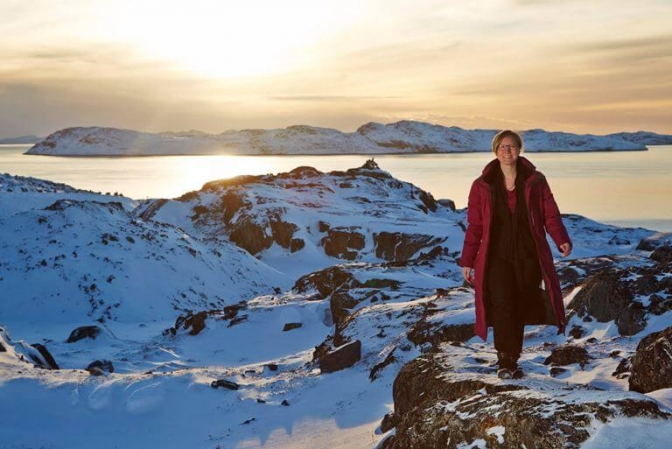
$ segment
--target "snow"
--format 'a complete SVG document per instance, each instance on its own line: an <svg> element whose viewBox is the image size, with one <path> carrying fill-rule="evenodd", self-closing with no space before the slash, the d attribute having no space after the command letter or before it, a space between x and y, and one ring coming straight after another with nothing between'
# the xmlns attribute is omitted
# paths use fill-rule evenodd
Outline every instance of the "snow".
<svg viewBox="0 0 672 449"><path fill-rule="evenodd" d="M465 212L442 207L426 213L418 208L418 187L392 179L355 175L352 188L339 187L340 178L334 173L307 179L268 178L240 187L222 186L167 202L147 213L156 203L140 203L128 198L97 194L30 178L0 175L0 343L5 349L0 355L0 448L164 447L169 448L313 448L372 449L389 434L380 432L380 419L393 408L392 384L400 368L423 350L407 339L409 328L420 322L436 327L470 323L473 319L473 291L464 287L455 261L462 243ZM543 361L553 347L571 341L551 328L528 327L521 364L528 375L522 382L549 398L562 393L565 401L609 400L626 397L649 398L670 407L672 394L664 389L646 396L627 392L627 380L611 377L620 359L607 356L614 350L630 356L642 335L667 327L669 315L650 318L647 329L633 338L620 337L612 323L580 323L588 330L581 343L597 337L589 350L593 358L586 367L570 366L563 377L551 378ZM341 336L362 342L362 359L349 369L323 375L312 361L314 347L335 334L329 300L291 290L298 276L338 264L358 281L395 280L400 288L380 289L356 288L349 291L359 302ZM247 213L256 220L273 213L297 226L296 236L306 240L306 246L295 254L276 244L254 257L231 243L218 221L199 223L191 220L194 205L215 205L227 189L238 188L254 206ZM607 226L573 215L567 219L578 259L607 255L622 265L646 263L635 249L640 239L655 234L651 231ZM450 250L433 260L394 265L376 256L371 234L383 231L434 235ZM617 419L596 429L586 447L636 448L635 438L656 443L670 440L670 425L661 421ZM325 255L317 222L326 221L332 226L357 226L366 237L366 244L353 262ZM495 361L493 347L474 338L460 347L445 345L444 352L459 369L455 376L492 375L480 360ZM211 316L198 336L181 329L170 333L177 317L191 311L217 310L243 301L246 307L237 313L247 318L237 323ZM47 371L23 360L36 342L48 347L61 369ZM85 325L99 325L101 332L97 339L65 343L72 329ZM94 360L112 360L115 371L96 378L84 370ZM240 389L212 388L209 384L218 378L236 382ZM396 359L371 379L371 370L392 354ZM609 391L562 391L568 385L605 388ZM506 430L495 426L487 431L501 442ZM286 323L302 323L300 328L282 331ZM484 439L463 447L487 447Z"/></svg>
<svg viewBox="0 0 672 449"><path fill-rule="evenodd" d="M428 153L489 151L495 130L467 130L457 127L449 127L414 121L401 121L389 124L369 123L362 126L354 133L346 133L333 129L302 125L290 126L284 129L228 131L215 135L199 132L177 133L168 132L153 134L124 129L93 127L68 128L57 131L28 150L27 154L71 156L117 156L207 154L373 154L396 153ZM620 135L614 134L607 136L582 135L533 129L523 132L526 143L525 151L602 151L647 150L640 140L649 138L660 141L653 136L634 138L626 134Z"/></svg>

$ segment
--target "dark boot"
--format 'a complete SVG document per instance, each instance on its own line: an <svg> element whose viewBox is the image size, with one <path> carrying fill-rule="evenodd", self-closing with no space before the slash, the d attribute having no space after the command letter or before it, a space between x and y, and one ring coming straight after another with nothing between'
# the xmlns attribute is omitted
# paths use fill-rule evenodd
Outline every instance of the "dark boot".
<svg viewBox="0 0 672 449"><path fill-rule="evenodd" d="M499 378L504 379L518 379L523 377L524 375L523 371L519 368L517 362L519 355L512 354L503 352L498 352L498 362L499 368L497 373Z"/></svg>

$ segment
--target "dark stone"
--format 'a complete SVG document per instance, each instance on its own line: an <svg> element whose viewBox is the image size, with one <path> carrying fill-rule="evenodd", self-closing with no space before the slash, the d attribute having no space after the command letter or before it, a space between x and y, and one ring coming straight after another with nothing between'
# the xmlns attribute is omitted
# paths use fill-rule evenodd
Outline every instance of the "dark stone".
<svg viewBox="0 0 672 449"><path fill-rule="evenodd" d="M303 276L297 280L293 288L298 293L305 293L313 289L317 289L320 294L324 297L331 295L334 291L340 288L351 288L355 286L359 286L359 284L351 273L341 266L333 266L328 268Z"/></svg>
<svg viewBox="0 0 672 449"><path fill-rule="evenodd" d="M648 308L649 312L650 312L656 315L660 315L669 311L672 310L672 298L667 299L657 294L650 295L650 304Z"/></svg>
<svg viewBox="0 0 672 449"><path fill-rule="evenodd" d="M283 331L289 331L298 328L302 327L302 323L298 322L300 323L286 323L283 328Z"/></svg>
<svg viewBox="0 0 672 449"><path fill-rule="evenodd" d="M60 369L58 365L52 355L44 345L36 343L31 345L38 351L48 365L44 367L51 369L56 369L56 370ZM2 346L0 343L0 347Z"/></svg>
<svg viewBox="0 0 672 449"><path fill-rule="evenodd" d="M388 232L384 231L379 233L374 233L373 237L375 247L376 257L390 261L406 261L410 259L420 250L429 246L433 247L445 240L432 235L416 234L409 234L397 232Z"/></svg>
<svg viewBox="0 0 672 449"><path fill-rule="evenodd" d="M361 340L356 340L356 341L343 345L326 354L319 358L319 365L322 373L328 373L338 371L350 367L360 360L361 356Z"/></svg>
<svg viewBox="0 0 672 449"><path fill-rule="evenodd" d="M646 312L642 303L635 301L622 311L616 321L618 328L620 334L624 336L631 336L643 331L647 324Z"/></svg>
<svg viewBox="0 0 672 449"><path fill-rule="evenodd" d="M79 327L72 331L66 342L71 343L81 340L85 338L89 338L95 340L100 332L100 327L93 325L91 326L85 326Z"/></svg>
<svg viewBox="0 0 672 449"><path fill-rule="evenodd" d="M621 275L617 272L609 270L601 272L591 277L573 299L568 306L569 309L575 310L579 317L583 317L586 315L590 315L596 318L598 322L608 322L614 320L618 317L622 310L626 308L631 301L631 297L620 282Z"/></svg>
<svg viewBox="0 0 672 449"><path fill-rule="evenodd" d="M305 246L305 241L302 239L297 238L293 238L290 243L290 252L293 253L298 251L304 248Z"/></svg>
<svg viewBox="0 0 672 449"><path fill-rule="evenodd" d="M288 401L286 399L282 401L281 404L283 406L288 406L290 405Z"/></svg>
<svg viewBox="0 0 672 449"><path fill-rule="evenodd" d="M449 199L439 199L437 202L438 204L451 210L451 211L455 211L456 209L455 203L453 200Z"/></svg>
<svg viewBox="0 0 672 449"><path fill-rule="evenodd" d="M387 366L396 360L394 356L394 351L391 351L383 361L375 365L370 372L369 379L372 381L378 379L378 373L381 371Z"/></svg>
<svg viewBox="0 0 672 449"><path fill-rule="evenodd" d="M568 370L565 368L561 367L557 367L553 366L555 367L551 367L550 372L551 377L556 377L561 375L567 372Z"/></svg>
<svg viewBox="0 0 672 449"><path fill-rule="evenodd" d="M88 365L86 369L88 371L93 375L97 376L101 375L105 373L114 373L114 367L112 362L108 360L96 360Z"/></svg>
<svg viewBox="0 0 672 449"><path fill-rule="evenodd" d="M254 222L252 218L245 217L235 223L232 230L229 235L229 239L238 246L248 251L250 254L255 255L264 250L270 248L273 242L273 238L266 235L265 228Z"/></svg>
<svg viewBox="0 0 672 449"><path fill-rule="evenodd" d="M343 323L345 319L349 314L349 309L353 308L359 304L359 301L355 299L349 294L347 290L339 290L331 294L330 301L330 309L334 323Z"/></svg>
<svg viewBox="0 0 672 449"><path fill-rule="evenodd" d="M672 246L666 244L659 247L654 250L650 256L651 259L658 262L662 264L668 264L672 263Z"/></svg>
<svg viewBox="0 0 672 449"><path fill-rule="evenodd" d="M234 382L224 379L218 379L211 382L211 387L216 389L220 387L223 387L232 390L237 390L239 389L239 385Z"/></svg>
<svg viewBox="0 0 672 449"><path fill-rule="evenodd" d="M2 343L0 343L0 352L7 352L6 349Z"/></svg>
<svg viewBox="0 0 672 449"><path fill-rule="evenodd" d="M631 357L625 357L623 358L622 358L618 365L616 369L612 374L612 376L614 376L618 378L622 378L623 373L629 373L631 369Z"/></svg>
<svg viewBox="0 0 672 449"><path fill-rule="evenodd" d="M190 328L189 335L198 335L205 327L205 322L209 312L204 311L194 314L190 314L185 317L179 316L174 327L179 328L182 324L182 328L186 330Z"/></svg>
<svg viewBox="0 0 672 449"><path fill-rule="evenodd" d="M352 260L356 259L357 253L355 250L360 250L364 248L365 244L365 238L363 234L352 230L346 230L341 227L336 229L329 229L326 236L320 240L320 244L324 249L325 253L329 256L343 259Z"/></svg>
<svg viewBox="0 0 672 449"><path fill-rule="evenodd" d="M381 423L381 432L385 433L392 429L393 428L397 426L398 420L394 412L390 412L385 415Z"/></svg>
<svg viewBox="0 0 672 449"><path fill-rule="evenodd" d="M294 232L299 229L295 224L281 221L279 217L274 218L276 219L270 221L270 225L273 237L273 238L278 244L284 248L290 248Z"/></svg>
<svg viewBox="0 0 672 449"><path fill-rule="evenodd" d="M583 368L588 363L589 357L588 353L585 348L572 345L567 345L554 348L551 354L544 362L545 365L560 366L564 366L574 364L578 364Z"/></svg>
<svg viewBox="0 0 672 449"><path fill-rule="evenodd" d="M671 326L662 331L653 333L643 338L638 345L635 353L632 358L631 365L631 375L629 381L629 386L630 390L642 393L646 393L660 389L672 387L672 357L670 356L672 345L672 326Z"/></svg>
<svg viewBox="0 0 672 449"><path fill-rule="evenodd" d="M575 339L579 339L583 337L585 334L585 328L575 325L569 330L569 335Z"/></svg>
<svg viewBox="0 0 672 449"><path fill-rule="evenodd" d="M330 225L327 223L323 221L319 221L318 224L318 230L321 234L330 230Z"/></svg>
<svg viewBox="0 0 672 449"><path fill-rule="evenodd" d="M273 363L272 363L264 365L268 367L270 371L277 371L278 369L278 365Z"/></svg>

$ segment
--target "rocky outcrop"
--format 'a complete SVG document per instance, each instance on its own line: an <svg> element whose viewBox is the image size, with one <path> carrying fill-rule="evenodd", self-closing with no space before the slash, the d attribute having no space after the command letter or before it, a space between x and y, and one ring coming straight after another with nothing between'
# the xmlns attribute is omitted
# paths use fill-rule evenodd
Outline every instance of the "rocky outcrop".
<svg viewBox="0 0 672 449"><path fill-rule="evenodd" d="M644 330L648 322L648 314L660 315L672 309L672 300L665 297L672 294L672 277L666 264L649 264L645 266L630 267L625 269L608 268L590 277L568 305L568 309L572 310L585 321L589 321L593 318L600 322L614 321L621 335L626 336L634 335ZM649 297L648 306L641 302L640 298Z"/></svg>
<svg viewBox="0 0 672 449"><path fill-rule="evenodd" d="M100 332L100 327L93 325L89 326L85 326L79 327L73 330L67 339L67 343L73 343L83 339L88 338L94 340L96 339Z"/></svg>
<svg viewBox="0 0 672 449"><path fill-rule="evenodd" d="M579 448L590 436L595 421L606 423L619 416L670 419L669 415L660 409L656 402L643 397L633 398L621 393L614 393L610 400L604 402L603 391L583 390L574 395L564 390L563 395L547 390L534 390L520 382L499 382L494 375L490 377L474 373L460 373L453 369L447 354L431 353L419 357L405 365L394 382L393 391L395 408L394 419L388 418L396 427L395 435L388 437L379 447L387 449L428 448L444 448L455 449L465 447L515 448L520 447L554 449Z"/></svg>
<svg viewBox="0 0 672 449"><path fill-rule="evenodd" d="M410 259L420 250L429 247L433 247L445 240L432 235L416 234L409 234L398 232L384 232L373 234L376 256L387 261L406 261Z"/></svg>
<svg viewBox="0 0 672 449"><path fill-rule="evenodd" d="M325 353L318 358L318 362L322 373L329 373L345 369L355 364L361 357L361 341L357 340L346 344L345 344L331 351Z"/></svg>
<svg viewBox="0 0 672 449"><path fill-rule="evenodd" d="M34 360L39 366L50 369L60 369L54 358L47 348L41 344L36 343L31 345L41 356L41 358L34 358Z"/></svg>
<svg viewBox="0 0 672 449"><path fill-rule="evenodd" d="M613 271L604 271L590 278L569 304L568 308L574 310L581 317L588 315L592 316L600 322L608 322L616 319L632 300L628 292L620 282L620 273Z"/></svg>
<svg viewBox="0 0 672 449"><path fill-rule="evenodd" d="M175 335L180 331L188 331L188 335L197 335L203 331L206 327L206 322L208 318L212 318L224 321L229 321L228 327L230 327L246 319L248 315L238 315L239 311L247 309L247 304L244 300L239 303L227 306L222 309L194 312L187 312L186 314L178 316L174 326L164 331L164 335Z"/></svg>
<svg viewBox="0 0 672 449"><path fill-rule="evenodd" d="M353 287L357 281L351 271L344 266L337 265L308 274L299 278L293 286L293 290L299 293L306 293L312 290L317 290L320 296L323 298L328 296L336 290L340 288L348 289Z"/></svg>
<svg viewBox="0 0 672 449"><path fill-rule="evenodd" d="M327 231L327 235L320 240L320 245L323 247L326 254L332 257L349 260L354 260L357 256L357 252L365 247L365 238L363 234L356 231L356 227L348 228L332 228Z"/></svg>
<svg viewBox="0 0 672 449"><path fill-rule="evenodd" d="M635 353L631 360L631 375L629 379L629 390L645 393L664 388L668 388L672 387L672 326L660 332L655 332L643 338L638 345Z"/></svg>
<svg viewBox="0 0 672 449"><path fill-rule="evenodd" d="M552 350L551 355L545 359L544 364L555 366L565 366L573 364L579 364L582 369L586 366L589 360L589 356L587 350L583 347L571 345L565 345Z"/></svg>
<svg viewBox="0 0 672 449"><path fill-rule="evenodd" d="M112 362L108 360L96 360L89 364L86 369L91 375L96 376L104 375L106 373L114 373L114 367Z"/></svg>

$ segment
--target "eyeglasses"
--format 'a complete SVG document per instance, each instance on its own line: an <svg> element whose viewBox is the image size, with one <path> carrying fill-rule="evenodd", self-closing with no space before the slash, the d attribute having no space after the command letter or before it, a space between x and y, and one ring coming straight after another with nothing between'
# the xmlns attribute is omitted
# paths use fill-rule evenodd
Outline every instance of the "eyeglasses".
<svg viewBox="0 0 672 449"><path fill-rule="evenodd" d="M499 145L497 149L498 149L498 151L503 153L506 152L512 152L518 149L518 146L516 145Z"/></svg>

